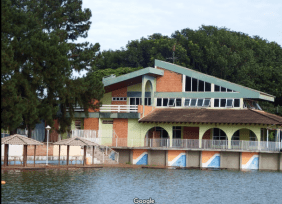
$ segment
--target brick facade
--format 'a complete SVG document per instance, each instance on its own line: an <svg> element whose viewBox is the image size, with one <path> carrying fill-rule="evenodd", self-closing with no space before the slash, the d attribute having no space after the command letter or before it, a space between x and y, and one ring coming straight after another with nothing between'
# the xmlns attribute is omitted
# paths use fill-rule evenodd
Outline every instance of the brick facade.
<svg viewBox="0 0 282 204"><path fill-rule="evenodd" d="M126 87L112 91L112 97L127 97L127 87ZM127 105L127 101L111 101L111 105Z"/></svg>
<svg viewBox="0 0 282 204"><path fill-rule="evenodd" d="M199 139L199 127L183 127L183 139Z"/></svg>
<svg viewBox="0 0 282 204"><path fill-rule="evenodd" d="M164 75L156 78L156 92L182 92L182 75L168 70L157 67L159 69L164 70Z"/></svg>
<svg viewBox="0 0 282 204"><path fill-rule="evenodd" d="M87 130L99 130L99 118L84 118L84 129Z"/></svg>
<svg viewBox="0 0 282 204"><path fill-rule="evenodd" d="M203 138L202 139L210 140L211 136L211 129L207 130L204 134Z"/></svg>
<svg viewBox="0 0 282 204"><path fill-rule="evenodd" d="M121 142L123 146L124 145L127 145L127 140L126 140L128 137L128 119L114 118L113 121L113 130L114 130L116 134L119 139L122 138L124 138L124 140L118 140L118 142ZM115 139L115 137L112 138Z"/></svg>
<svg viewBox="0 0 282 204"><path fill-rule="evenodd" d="M36 150L36 156L46 156L47 152L47 145L45 142L44 145L37 145ZM34 145L28 145L27 148L27 156L34 156ZM48 156L53 156L53 145L54 144L50 143L48 145Z"/></svg>

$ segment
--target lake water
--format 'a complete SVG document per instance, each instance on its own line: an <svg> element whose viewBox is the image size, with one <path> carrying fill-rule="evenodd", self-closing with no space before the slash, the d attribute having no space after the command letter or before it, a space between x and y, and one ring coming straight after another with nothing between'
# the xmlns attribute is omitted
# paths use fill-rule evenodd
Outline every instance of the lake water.
<svg viewBox="0 0 282 204"><path fill-rule="evenodd" d="M224 170L179 170L157 169L140 169L118 168L101 168L99 169L80 169L58 170L26 171L11 170L9 171L1 171L1 180L7 181L5 185L1 185L1 203L8 203L95 203L99 204L116 203L134 203L134 197L137 203L143 201L139 199L154 199L155 203L225 203L232 204L251 203L282 204L282 172L248 171L248 172Z"/></svg>

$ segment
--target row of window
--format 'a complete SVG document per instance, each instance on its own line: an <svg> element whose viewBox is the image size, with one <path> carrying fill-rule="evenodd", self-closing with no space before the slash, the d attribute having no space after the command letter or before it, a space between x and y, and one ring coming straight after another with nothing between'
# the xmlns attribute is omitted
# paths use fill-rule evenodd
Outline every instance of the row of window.
<svg viewBox="0 0 282 204"><path fill-rule="evenodd" d="M157 106L164 107L181 107L182 105L182 99L180 98L157 98ZM186 107L210 107L211 99L204 99L199 98L195 99L185 99L184 102L183 106ZM236 107L240 107L240 99L214 99L214 107L225 107L229 108ZM142 98L132 97L130 99L130 105L141 105L142 103ZM112 100L115 101L127 101L127 97L113 97ZM151 98L146 96L145 101L145 105L151 105ZM255 109L261 109L258 104L255 101L252 105L258 108ZM249 102L244 102L244 106L250 107Z"/></svg>
<svg viewBox="0 0 282 204"><path fill-rule="evenodd" d="M112 97L112 101L127 101L127 97Z"/></svg>
<svg viewBox="0 0 282 204"><path fill-rule="evenodd" d="M214 107L225 107L229 108L236 107L240 107L240 99L214 99Z"/></svg>
<svg viewBox="0 0 282 204"><path fill-rule="evenodd" d="M221 86L215 85L214 90L216 92L235 92L235 91Z"/></svg>
<svg viewBox="0 0 282 204"><path fill-rule="evenodd" d="M194 78L187 76L186 75L185 91L188 92L211 92L211 83L207 82ZM234 92L236 91L227 88L216 85L215 84L214 91L217 92Z"/></svg>
<svg viewBox="0 0 282 204"><path fill-rule="evenodd" d="M181 98L157 98L157 106L168 107L181 107Z"/></svg>
<svg viewBox="0 0 282 204"><path fill-rule="evenodd" d="M200 92L211 92L211 83L205 82L201 80L194 78L186 76L186 78L185 91Z"/></svg>
<svg viewBox="0 0 282 204"><path fill-rule="evenodd" d="M141 105L142 103L142 98L136 98L132 97L131 99L130 97L130 105ZM149 97L145 97L145 105L151 105L151 98Z"/></svg>
<svg viewBox="0 0 282 204"><path fill-rule="evenodd" d="M187 107L210 107L210 103L211 99L185 99L184 106Z"/></svg>

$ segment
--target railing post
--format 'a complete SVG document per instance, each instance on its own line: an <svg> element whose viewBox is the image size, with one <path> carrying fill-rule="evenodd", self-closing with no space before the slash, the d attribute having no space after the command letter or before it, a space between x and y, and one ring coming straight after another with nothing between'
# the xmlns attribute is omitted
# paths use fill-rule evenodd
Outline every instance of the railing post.
<svg viewBox="0 0 282 204"><path fill-rule="evenodd" d="M268 147L268 142L269 134L269 130L267 128L267 149Z"/></svg>
<svg viewBox="0 0 282 204"><path fill-rule="evenodd" d="M116 148L117 146L117 137L116 139Z"/></svg>
<svg viewBox="0 0 282 204"><path fill-rule="evenodd" d="M150 139L150 147L152 147L152 139Z"/></svg>

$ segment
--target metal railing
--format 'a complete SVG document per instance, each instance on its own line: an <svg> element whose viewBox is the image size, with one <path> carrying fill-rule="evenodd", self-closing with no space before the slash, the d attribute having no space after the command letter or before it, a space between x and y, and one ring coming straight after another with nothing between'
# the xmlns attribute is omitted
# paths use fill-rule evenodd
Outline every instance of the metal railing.
<svg viewBox="0 0 282 204"><path fill-rule="evenodd" d="M121 112L125 113L128 112L126 113L133 112L138 112L138 105L102 105L100 108L100 112L119 112L117 113Z"/></svg>
<svg viewBox="0 0 282 204"><path fill-rule="evenodd" d="M208 140L186 139L153 139L149 138L139 139L117 138L113 138L112 144L112 148L117 147L150 147L159 148L157 147L164 148L177 148L200 149L204 149L227 150L236 150L259 151L280 151L282 148L281 142L272 142L260 141L262 142L254 141L237 141L231 140L233 141L223 140Z"/></svg>

